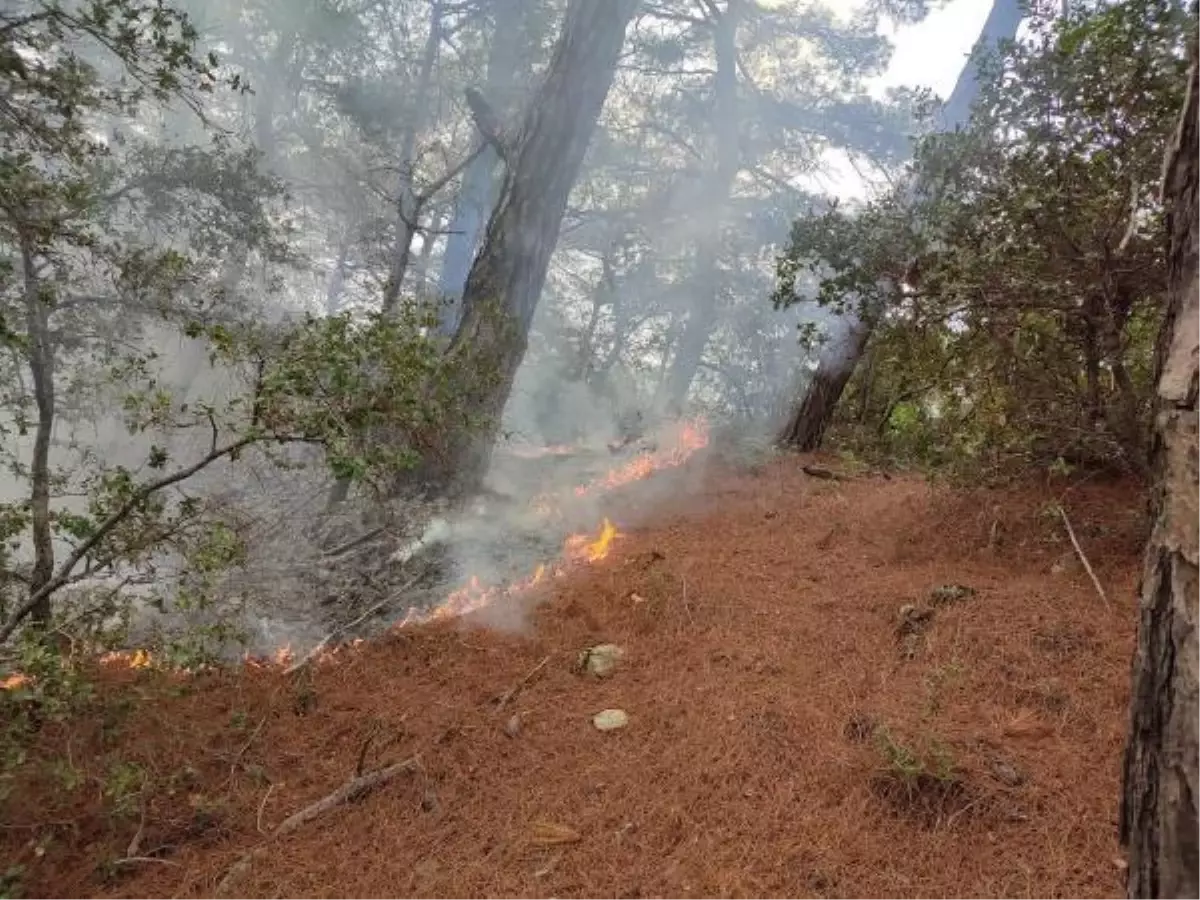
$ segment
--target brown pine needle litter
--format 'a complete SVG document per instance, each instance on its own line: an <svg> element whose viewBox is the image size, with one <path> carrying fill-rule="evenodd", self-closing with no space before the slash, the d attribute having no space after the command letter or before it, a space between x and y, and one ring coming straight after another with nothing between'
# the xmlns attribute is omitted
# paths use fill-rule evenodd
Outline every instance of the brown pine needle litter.
<svg viewBox="0 0 1200 900"><path fill-rule="evenodd" d="M1123 889L1116 819L1143 519L1138 485L1090 482L1071 491L1071 523L1112 603L1099 605L1088 574L1054 565L1073 550L1052 510L1055 491L1044 485L961 492L908 476L812 479L794 458L748 473L710 469L701 494L622 534L607 558L510 602L529 607L525 634L494 634L467 620L393 633L310 669L302 715L295 680L277 669L216 672L186 679L135 671L102 673L106 695L130 699L118 727L96 722L47 723L39 737L44 758L69 753L92 787L68 792L43 768L28 765L11 785L0 830L0 873L18 865L27 896L211 896L224 876L243 859L234 891L243 896L1113 896ZM414 759L421 769L330 805L283 834L280 825L357 777ZM114 759L139 768L146 783L131 815L114 815L97 786ZM613 643L623 651L611 676L590 677L575 664L582 650ZM628 712L626 727L601 733L591 718L605 708ZM955 603L930 603L931 593L946 585L970 587ZM173 864L119 864L140 828L137 857Z"/></svg>

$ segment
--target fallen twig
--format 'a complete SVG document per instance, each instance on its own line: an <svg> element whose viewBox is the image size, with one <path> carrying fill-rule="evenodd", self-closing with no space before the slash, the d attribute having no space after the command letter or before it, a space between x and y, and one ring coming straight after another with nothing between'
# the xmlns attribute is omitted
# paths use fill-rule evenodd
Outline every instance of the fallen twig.
<svg viewBox="0 0 1200 900"><path fill-rule="evenodd" d="M268 716L263 716L249 738L238 751L235 755L230 765L229 780L231 783L235 776L237 767L241 759L255 741L265 725Z"/></svg>
<svg viewBox="0 0 1200 900"><path fill-rule="evenodd" d="M414 757L409 759L352 779L332 793L288 817L272 832L268 840L283 837L330 810L362 798L377 788L405 773L420 770L419 760ZM263 844L245 854L230 868L217 887L216 895L226 895L240 877L247 873L255 860L265 853L267 845Z"/></svg>
<svg viewBox="0 0 1200 900"><path fill-rule="evenodd" d="M824 480L832 480L836 481L843 480L843 476L825 468L811 465L804 465L801 470L806 474L812 477Z"/></svg>
<svg viewBox="0 0 1200 900"><path fill-rule="evenodd" d="M547 656L531 670L518 682L502 695L498 698L497 705L502 707L515 698L519 693L538 672L547 665L551 657Z"/></svg>
<svg viewBox="0 0 1200 900"><path fill-rule="evenodd" d="M333 559L363 544L368 542L386 531L388 527L387 525L382 525L352 539L330 550L325 554L326 558Z"/></svg>
<svg viewBox="0 0 1200 900"><path fill-rule="evenodd" d="M1057 510L1064 524L1071 542L1077 555L1085 569L1102 601L1108 606L1109 600L1104 589L1095 573L1078 540L1063 506L1057 504Z"/></svg>
<svg viewBox="0 0 1200 900"><path fill-rule="evenodd" d="M139 853L141 848L145 830L146 814L145 803L143 802L141 810L139 825L126 850L126 859L140 859Z"/></svg>
<svg viewBox="0 0 1200 900"><path fill-rule="evenodd" d="M266 835L262 825L265 808L271 794L275 786L273 782L268 787L262 800L259 805L256 820L256 828L260 834Z"/></svg>
<svg viewBox="0 0 1200 900"><path fill-rule="evenodd" d="M181 864L175 861L156 857L138 856L130 856L124 858L115 860L112 865L117 866L145 863L157 864L171 866L178 866Z"/></svg>

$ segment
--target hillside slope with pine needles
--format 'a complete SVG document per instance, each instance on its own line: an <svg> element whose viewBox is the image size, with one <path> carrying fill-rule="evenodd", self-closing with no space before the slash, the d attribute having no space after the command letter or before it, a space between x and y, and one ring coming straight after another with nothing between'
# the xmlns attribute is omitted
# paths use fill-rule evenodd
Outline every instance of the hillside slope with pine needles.
<svg viewBox="0 0 1200 900"><path fill-rule="evenodd" d="M235 896L1015 896L1110 896L1123 889L1116 821L1143 518L1139 486L1095 480L963 492L910 476L815 479L791 458L749 471L710 466L701 499L617 538L609 556L506 603L521 607L524 630L498 634L469 619L397 631L290 675L269 667L174 677L146 670L104 670L93 715L45 725L38 738L42 766L28 766L10 788L0 836L0 867L26 895L211 896L234 867L253 853L223 888ZM351 779L401 761L412 765L383 784L278 836L273 829ZM581 668L580 652L605 642L624 650L613 673L601 679ZM1060 502L1109 600L1102 600L1073 550L1054 504ZM606 708L626 711L626 727L602 733L592 718ZM63 790L63 767L70 767L73 789Z"/></svg>

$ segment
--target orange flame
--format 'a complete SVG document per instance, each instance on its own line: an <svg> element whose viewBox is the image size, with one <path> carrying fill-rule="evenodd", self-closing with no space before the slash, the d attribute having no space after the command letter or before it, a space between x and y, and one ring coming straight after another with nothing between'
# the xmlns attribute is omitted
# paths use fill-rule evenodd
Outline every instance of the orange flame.
<svg viewBox="0 0 1200 900"><path fill-rule="evenodd" d="M32 679L27 675L18 672L10 675L0 680L0 690L15 690L27 684L31 683Z"/></svg>
<svg viewBox="0 0 1200 900"><path fill-rule="evenodd" d="M614 541L620 534L615 525L605 517L598 535L593 539L586 535L571 535L564 544L562 561L539 565L530 577L504 586L483 586L475 575L461 588L450 594L442 605L423 613L411 608L395 627L402 628L414 624L455 618L481 609L500 597L516 595L540 584L549 576L561 577L572 564L597 562L607 557ZM709 442L707 423L701 419L683 422L676 445L665 451L645 451L622 467L611 470L603 477L574 489L577 497L612 489L643 479L657 470L679 466ZM110 651L100 657L100 663L108 665L124 665L133 669L146 669L161 664L145 649ZM288 665L296 658L289 643L268 656L245 655L244 664L258 668ZM538 449L518 451L519 455L534 456L561 455L575 452L575 448L563 444ZM32 682L31 677L17 671L0 679L0 690L14 690ZM550 515L558 511L548 496L540 495L532 501L537 512ZM321 650L314 659L317 663L331 660L345 648L343 644ZM348 645L355 650L365 642L357 638Z"/></svg>
<svg viewBox="0 0 1200 900"><path fill-rule="evenodd" d="M605 518L603 522L599 536L593 541L589 541L586 535L573 535L568 538L565 544L565 551L568 558L584 560L588 562L595 562L607 556L613 540L618 534L617 530L610 520Z"/></svg>
<svg viewBox="0 0 1200 900"><path fill-rule="evenodd" d="M125 650L107 652L99 658L102 665L121 665L134 669L147 669L156 663L150 653L142 648L131 651Z"/></svg>
<svg viewBox="0 0 1200 900"><path fill-rule="evenodd" d="M681 426L677 443L665 450L643 452L623 466L610 471L601 478L575 489L575 494L580 497L603 490L611 490L643 479L658 470L677 467L685 462L697 451L707 446L709 439L707 423L702 419L686 421Z"/></svg>
<svg viewBox="0 0 1200 900"><path fill-rule="evenodd" d="M482 609L501 597L516 596L544 582L548 576L561 577L572 563L599 561L607 556L614 541L620 534L615 525L606 517L598 534L593 540L587 535L572 535L565 540L562 561L550 564L540 564L531 576L504 586L484 586L477 576L471 576L466 585L451 593L442 604L424 613L411 608L395 627L402 629L411 625L457 618Z"/></svg>

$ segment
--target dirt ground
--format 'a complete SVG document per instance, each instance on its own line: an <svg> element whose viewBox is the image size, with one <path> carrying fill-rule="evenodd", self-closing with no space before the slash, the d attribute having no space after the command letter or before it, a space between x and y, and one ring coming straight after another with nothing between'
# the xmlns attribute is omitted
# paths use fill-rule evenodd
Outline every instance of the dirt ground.
<svg viewBox="0 0 1200 900"><path fill-rule="evenodd" d="M0 825L0 873L16 864L27 895L210 896L239 857L259 848L249 870L228 889L235 896L1118 896L1123 890L1116 821L1143 512L1137 486L1096 481L962 492L907 477L811 478L791 459L748 472L708 471L702 507L679 508L617 538L608 557L537 589L491 621L525 621L524 630L498 634L471 620L396 632L294 676L256 669L173 678L142 670L105 674L105 703L89 722L45 726L41 756L69 758L81 782L72 793L37 765L13 786ZM267 835L284 820L361 772L415 757L419 768L274 840ZM604 680L576 670L580 650L608 641L626 651L614 674ZM1047 503L1061 500L1111 603L1102 602ZM628 712L627 727L601 733L591 718L608 707ZM136 772L136 788L118 796L112 772ZM973 594L935 588L966 585Z"/></svg>

